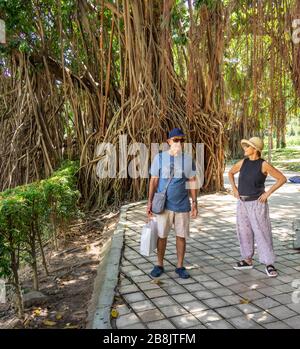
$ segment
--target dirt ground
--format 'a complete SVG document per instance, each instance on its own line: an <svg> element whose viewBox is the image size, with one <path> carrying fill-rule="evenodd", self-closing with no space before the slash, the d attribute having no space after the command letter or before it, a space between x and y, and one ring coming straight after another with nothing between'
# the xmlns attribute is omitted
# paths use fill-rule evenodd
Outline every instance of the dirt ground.
<svg viewBox="0 0 300 349"><path fill-rule="evenodd" d="M0 328L85 328L88 312L88 307L91 300L101 249L104 244L111 236L118 221L118 213L111 213L100 216L89 214L83 219L73 222L68 231L66 241L62 240L60 242L61 248L56 252L51 251L50 247L46 249L48 257L48 264L50 275L46 276L44 269L41 266L39 272L40 278L40 290L47 298L42 304L25 309L25 320L18 319L15 315L13 307L11 303L0 304ZM22 283L23 292L25 293L33 289L29 270L24 269L20 272Z"/></svg>

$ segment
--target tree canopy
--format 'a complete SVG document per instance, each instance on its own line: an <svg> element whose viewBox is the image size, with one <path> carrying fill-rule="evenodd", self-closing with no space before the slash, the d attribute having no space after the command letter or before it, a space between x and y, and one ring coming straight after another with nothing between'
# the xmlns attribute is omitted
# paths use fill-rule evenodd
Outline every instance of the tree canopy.
<svg viewBox="0 0 300 349"><path fill-rule="evenodd" d="M152 142L163 142L168 129L179 125L188 135L188 141L205 144L205 181L202 190L208 191L223 189L223 173L225 159L239 155L239 139L256 134L268 137L271 149L274 135L277 147L285 147L285 129L289 120L298 118L300 90L300 45L294 41L296 27L292 25L300 16L299 0L223 0L163 0L0 0L0 18L6 22L7 43L0 46L0 159L0 191L49 176L59 165L63 159L80 159L79 184L83 202L87 207L101 209L112 203L118 205L125 200L144 198L147 179L97 178L98 145L105 141L118 145L119 135L128 134L128 145L138 141L148 145Z"/></svg>

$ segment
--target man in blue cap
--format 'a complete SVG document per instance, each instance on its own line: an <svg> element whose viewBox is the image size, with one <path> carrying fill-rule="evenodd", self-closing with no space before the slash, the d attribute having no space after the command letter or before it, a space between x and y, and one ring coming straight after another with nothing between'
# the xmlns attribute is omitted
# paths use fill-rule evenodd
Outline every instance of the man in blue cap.
<svg viewBox="0 0 300 349"><path fill-rule="evenodd" d="M176 233L177 265L175 271L180 277L185 279L190 277L183 264L184 257L186 249L186 240L189 236L189 229L190 215L193 219L198 215L197 202L196 177L196 170L194 161L190 155L182 151L182 146L184 142L185 136L182 130L178 128L174 128L168 134L168 138L169 150L157 154L154 158L152 163L150 172L151 176L149 187L147 213L149 218L153 218L152 207L152 202L155 192L163 192L170 177L172 177L167 187L165 209L162 213L156 215L158 231L158 237L157 249L158 263L151 272L151 277L158 277L164 272L163 261L166 248L168 234L174 224L175 235ZM192 207L190 203L189 194L191 195L192 201Z"/></svg>

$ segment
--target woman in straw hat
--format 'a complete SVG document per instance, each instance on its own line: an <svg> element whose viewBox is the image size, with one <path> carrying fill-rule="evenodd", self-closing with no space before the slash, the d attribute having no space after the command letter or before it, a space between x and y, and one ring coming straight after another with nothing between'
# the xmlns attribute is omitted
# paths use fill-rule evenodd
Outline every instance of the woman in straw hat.
<svg viewBox="0 0 300 349"><path fill-rule="evenodd" d="M287 181L285 176L278 170L260 157L263 149L263 142L259 137L254 137L248 140L244 139L241 142L246 158L235 164L229 172L229 179L233 189L234 196L238 199L237 208L237 233L239 240L242 260L238 262L234 268L238 270L253 269L253 263L252 258L254 254L254 237L256 242L259 257L259 261L264 264L266 272L269 277L276 277L278 274L274 266L275 258L273 247L271 224L269 214L268 199L272 193L282 186ZM267 191L265 191L265 181L268 174L276 179L276 183ZM238 187L236 186L234 176L239 171Z"/></svg>

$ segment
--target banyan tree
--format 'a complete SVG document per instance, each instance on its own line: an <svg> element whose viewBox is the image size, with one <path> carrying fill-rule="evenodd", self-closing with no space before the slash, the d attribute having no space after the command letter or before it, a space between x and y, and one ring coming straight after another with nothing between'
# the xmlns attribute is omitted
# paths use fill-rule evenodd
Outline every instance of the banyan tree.
<svg viewBox="0 0 300 349"><path fill-rule="evenodd" d="M126 200L137 200L146 196L147 178L124 178L118 166L115 178L98 178L97 165L103 156L100 145L105 142L113 145L118 149L121 135L127 135L127 146L142 142L149 148L152 143L163 143L166 138L166 131L173 127L181 127L187 134L187 142L204 144L204 163L205 167L203 191L217 191L223 189L223 174L226 155L236 156L240 138L256 134L270 134L277 132L278 146L284 146L284 133L287 117L298 108L300 93L300 48L293 40L293 20L299 18L299 1L287 0L226 0L222 1L212 0L65 0L13 0L0 2L0 16L6 23L6 44L0 46L0 191L12 187L49 176L59 165L63 159L80 159L79 184L83 204L88 208L103 209L110 204L118 205ZM134 158L132 153L127 160Z"/></svg>

